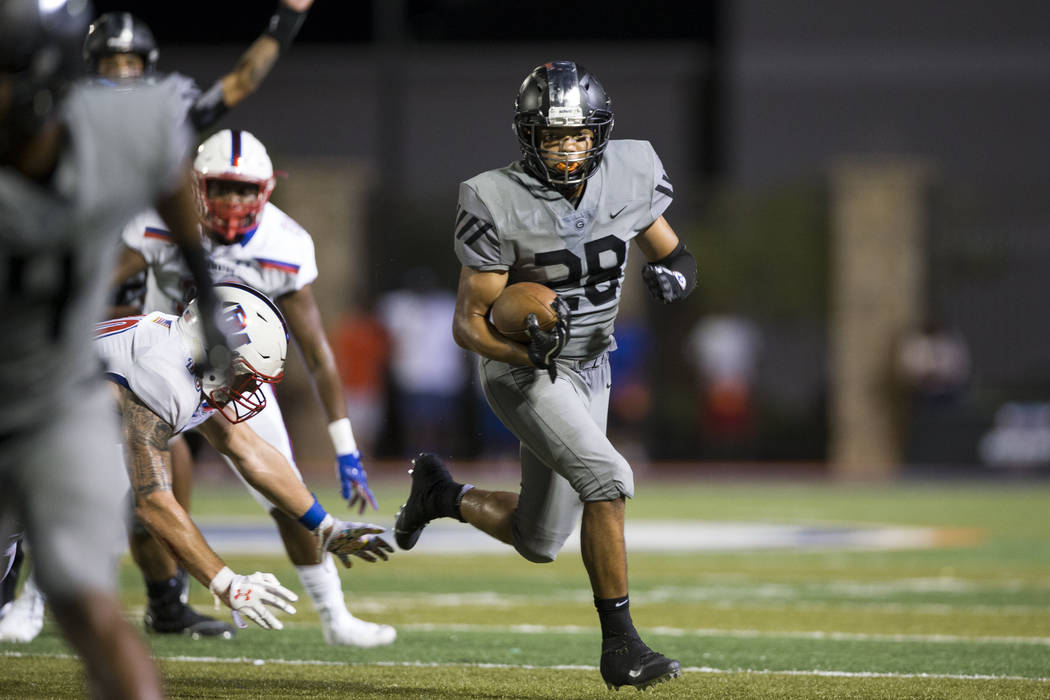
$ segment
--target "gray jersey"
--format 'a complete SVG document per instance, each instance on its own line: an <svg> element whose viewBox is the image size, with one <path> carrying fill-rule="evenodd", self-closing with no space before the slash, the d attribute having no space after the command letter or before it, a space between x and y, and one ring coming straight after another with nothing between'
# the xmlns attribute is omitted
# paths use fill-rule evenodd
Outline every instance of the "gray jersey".
<svg viewBox="0 0 1050 700"><path fill-rule="evenodd" d="M69 135L49 187L30 182L8 168L0 168L0 283L5 291L0 301L0 332L7 340L0 349L0 390L7 399L0 407L0 434L19 432L47 420L59 402L75 400L80 385L100 369L91 349L92 325L101 317L115 243L124 223L174 189L192 142L178 92L162 85L140 85L127 90L94 83L76 85L63 104L62 118Z"/></svg>
<svg viewBox="0 0 1050 700"><path fill-rule="evenodd" d="M548 285L566 300L572 311L571 337L560 357L581 359L594 357L614 346L613 331L628 254L628 242L646 229L668 208L674 192L656 152L647 141L610 140L597 172L589 179L578 207L525 172L518 162L500 169L484 172L461 184L455 231L455 251L462 265L481 271L509 271L508 284L527 280Z"/></svg>

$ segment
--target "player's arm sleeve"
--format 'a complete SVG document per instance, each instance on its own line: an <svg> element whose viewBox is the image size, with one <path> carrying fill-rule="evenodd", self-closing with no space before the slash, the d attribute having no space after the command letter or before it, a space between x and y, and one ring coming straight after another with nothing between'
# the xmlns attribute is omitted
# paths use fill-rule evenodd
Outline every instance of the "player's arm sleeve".
<svg viewBox="0 0 1050 700"><path fill-rule="evenodd" d="M297 246L300 257L299 264L299 268L294 280L294 287L291 291L297 291L315 282L318 276L318 269L316 258L314 243L311 236L303 230L302 232L301 239Z"/></svg>
<svg viewBox="0 0 1050 700"><path fill-rule="evenodd" d="M128 374L127 388L136 396L137 400L168 426L171 432L175 433L184 429L199 404L199 395L191 396L185 392L180 392L173 383L174 379L185 374L187 370L175 362L170 355L165 353L162 345L150 349L136 361L133 371Z"/></svg>
<svg viewBox="0 0 1050 700"><path fill-rule="evenodd" d="M460 185L459 201L454 228L454 246L456 254L462 265L478 271L505 271L509 269L509 263L503 259L501 241L488 208L468 182Z"/></svg>
<svg viewBox="0 0 1050 700"><path fill-rule="evenodd" d="M162 132L154 136L155 152L161 172L161 185L158 199L176 194L184 185L189 174L191 152L195 146L196 137L186 116L184 97L181 93L183 88L178 87L166 90L160 104L161 114L156 117L157 127Z"/></svg>
<svg viewBox="0 0 1050 700"><path fill-rule="evenodd" d="M253 93L271 71L280 54L287 52L306 18L308 7L300 11L292 8L283 2L279 2L264 31L240 57L234 69L219 79L197 99L189 111L189 119L198 131L203 131L214 124L231 109Z"/></svg>
<svg viewBox="0 0 1050 700"><path fill-rule="evenodd" d="M124 246L140 254L149 265L156 263L173 242L170 232L158 213L153 209L134 217L124 228L121 233L121 240Z"/></svg>
<svg viewBox="0 0 1050 700"><path fill-rule="evenodd" d="M662 215L670 205L674 196L674 189L658 155L650 145L652 185L650 204L650 217L653 222Z"/></svg>

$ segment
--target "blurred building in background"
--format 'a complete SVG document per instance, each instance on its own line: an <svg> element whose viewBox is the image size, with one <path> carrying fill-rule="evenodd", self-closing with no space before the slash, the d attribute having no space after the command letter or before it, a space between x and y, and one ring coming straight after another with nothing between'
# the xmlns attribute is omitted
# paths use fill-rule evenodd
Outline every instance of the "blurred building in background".
<svg viewBox="0 0 1050 700"><path fill-rule="evenodd" d="M268 144L277 167L290 173L274 198L313 233L319 254L319 299L328 322L403 285L408 270L429 267L444 290L454 291L459 268L450 244L458 183L479 171L509 163L519 155L510 127L515 89L533 66L548 59L573 58L598 74L614 100L617 137L650 139L675 183L676 199L667 216L699 259L700 287L686 304L656 307L643 297L634 253L621 312L623 328L648 334L630 365L632 395L615 397L616 428L652 461L725 458L725 448L703 440L697 367L687 359L692 329L714 313L747 319L762 340L749 390L749 439L731 453L736 460L821 461L833 458L844 437L868 429L842 406L864 404L881 416L880 440L898 443L876 456L860 450L860 470L880 460L970 468L980 463L979 442L1005 403L1050 401L1050 329L1040 314L1050 262L1050 197L1046 197L1050 156L1050 15L1043 0L939 3L783 0L664 4L658 12L627 1L604 2L593 12L570 12L558 2L494 3L477 0L376 0L356 4L352 19L344 3L318 0L294 48L281 60L259 93L219 126L248 128ZM199 23L191 1L172 8L143 3L136 11L153 25L161 45L160 68L175 67L206 84L231 63L267 18L270 7L207 10L236 13L236 21ZM900 384L897 349L922 320L934 316L967 346L968 376L934 418L914 408L915 395ZM879 322L884 343L846 343L832 310L843 303L841 230L845 220L857 246L853 263L873 284L847 307L857 329ZM845 190L833 180L843 164L920 163L922 175L882 188ZM329 459L315 401L304 401L296 447L305 463ZM452 444L466 456L486 453L469 407ZM832 368L844 346L868 359L855 363L848 389ZM863 212L901 215L898 202L915 203L904 224L868 223ZM915 260L914 289L902 290L891 273ZM302 371L292 369L281 393L301 393ZM879 226L914 227L914 236L879 236ZM897 311L878 314L880 282ZM847 190L857 216L840 217Z"/></svg>

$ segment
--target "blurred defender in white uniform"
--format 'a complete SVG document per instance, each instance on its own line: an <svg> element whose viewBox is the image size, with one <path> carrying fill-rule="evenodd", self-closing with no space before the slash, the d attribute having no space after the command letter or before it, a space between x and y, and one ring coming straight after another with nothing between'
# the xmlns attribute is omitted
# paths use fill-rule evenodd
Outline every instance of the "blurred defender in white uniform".
<svg viewBox="0 0 1050 700"><path fill-rule="evenodd" d="M136 513L156 540L163 543L186 569L235 612L268 629L282 629L282 624L264 607L268 605L294 614L295 594L282 587L272 574L235 575L209 546L172 493L169 442L174 435L195 427L229 460L240 476L257 489L310 537L316 552L333 552L349 567L351 554L372 561L386 559L391 547L375 535L383 530L375 525L340 521L327 514L280 453L258 438L246 422L265 408L268 399L260 387L282 380L287 352L287 327L275 305L255 290L240 284L222 283L215 288L222 307L220 322L229 335L233 367L229 373L218 373L201 366L210 349L201 332L200 313L194 300L180 317L159 313L115 319L98 325L96 344L121 412L125 448Z"/></svg>
<svg viewBox="0 0 1050 700"><path fill-rule="evenodd" d="M367 505L376 507L353 435L334 358L326 338L312 290L317 273L313 242L306 230L268 200L276 182L272 164L263 144L247 131L223 129L202 143L194 162L199 197L204 209L202 244L207 252L214 281L238 280L260 291L280 304L313 379L326 414L344 497L362 513ZM320 615L324 637L328 643L368 647L389 644L397 638L394 627L359 620L348 612L338 574L330 555L319 559L309 537L260 493L248 487L254 498L275 518L287 552ZM148 212L133 220L123 231L124 248L115 281L122 281L142 270L148 270L144 310L178 314L195 293L193 281L172 244L171 236L154 212ZM295 466L294 456L279 407L270 388L264 387L268 394L267 408L249 422L252 428ZM153 541L135 541L136 559L154 572L150 578L157 579L175 570L162 548Z"/></svg>

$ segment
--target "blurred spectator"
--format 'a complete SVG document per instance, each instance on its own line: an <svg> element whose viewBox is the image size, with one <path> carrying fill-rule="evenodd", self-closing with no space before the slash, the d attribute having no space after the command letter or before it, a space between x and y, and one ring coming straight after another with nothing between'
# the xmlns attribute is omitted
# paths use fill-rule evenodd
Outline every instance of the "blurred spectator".
<svg viewBox="0 0 1050 700"><path fill-rule="evenodd" d="M980 439L979 451L982 461L989 466L1015 469L1043 467L1050 465L1050 402L1016 403L1004 404L996 413L994 427Z"/></svg>
<svg viewBox="0 0 1050 700"><path fill-rule="evenodd" d="M391 350L391 340L387 331L372 309L362 306L345 314L338 322L332 334L331 343L342 380L348 415L353 426L356 439L362 454L373 455L386 412L386 378Z"/></svg>
<svg viewBox="0 0 1050 700"><path fill-rule="evenodd" d="M971 374L970 352L965 339L935 318L929 318L912 333L905 335L898 346L895 360L897 377L902 394L901 435L905 461L912 464L952 463L973 460L973 440L962 440L962 434L972 433L963 399Z"/></svg>
<svg viewBox="0 0 1050 700"><path fill-rule="evenodd" d="M652 339L650 331L641 319L624 317L617 321L615 330L616 350L609 354L613 381L610 397L609 432L614 440L621 446L620 451L631 463L636 472L643 466L648 457L644 442L644 432L645 422L652 410L652 393L648 371L649 356L652 349Z"/></svg>
<svg viewBox="0 0 1050 700"><path fill-rule="evenodd" d="M448 456L457 448L457 439L462 429L461 401L468 377L465 354L454 342L451 331L456 298L453 293L438 286L436 273L428 267L409 271L403 288L389 292L380 298L377 305L378 316L389 332L392 343L391 368L394 409L400 429L400 452L407 457L424 450Z"/></svg>
<svg viewBox="0 0 1050 700"><path fill-rule="evenodd" d="M938 402L958 398L970 377L970 356L967 344L960 334L947 330L938 320L927 320L919 330L905 337L900 345L897 358L898 372L903 385L917 400L930 400Z"/></svg>
<svg viewBox="0 0 1050 700"><path fill-rule="evenodd" d="M727 314L706 316L700 319L689 335L688 348L700 379L700 409L701 433L710 449L718 456L730 456L738 454L749 445L755 434L754 388L761 342L760 332L754 322L741 316Z"/></svg>

